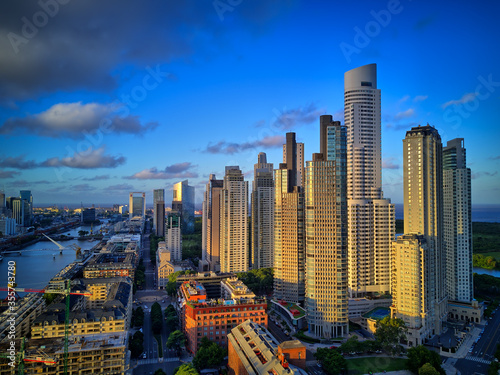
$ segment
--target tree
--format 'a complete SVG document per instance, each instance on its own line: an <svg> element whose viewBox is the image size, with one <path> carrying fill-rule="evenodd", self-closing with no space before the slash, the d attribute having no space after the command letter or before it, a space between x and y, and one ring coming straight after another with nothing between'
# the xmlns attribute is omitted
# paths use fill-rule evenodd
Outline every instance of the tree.
<svg viewBox="0 0 500 375"><path fill-rule="evenodd" d="M190 364L184 364L174 370L174 375L198 375L198 373L194 367Z"/></svg>
<svg viewBox="0 0 500 375"><path fill-rule="evenodd" d="M83 237L87 235L88 233L89 235L89 232L84 230L79 230L78 233L79 237Z"/></svg>
<svg viewBox="0 0 500 375"><path fill-rule="evenodd" d="M155 371L154 374L155 375L166 375L166 373L161 369L159 369Z"/></svg>
<svg viewBox="0 0 500 375"><path fill-rule="evenodd" d="M184 335L181 331L177 330L172 332L171 332L167 340L166 344L167 348L171 349L175 349L178 353L179 351L180 353L181 347L185 345L185 337Z"/></svg>
<svg viewBox="0 0 500 375"><path fill-rule="evenodd" d="M408 349L407 355L408 359L406 363L407 368L415 374L419 373L419 369L427 363L428 363L437 370L439 374L445 375L445 372L441 366L441 359L438 353L435 352L428 349L422 345Z"/></svg>
<svg viewBox="0 0 500 375"><path fill-rule="evenodd" d="M401 352L401 348L400 341L406 341L406 337L407 329L405 323L402 319L396 318L391 318L388 316L383 319L377 321L376 326L375 338L382 344L382 348L393 355L399 354Z"/></svg>
<svg viewBox="0 0 500 375"><path fill-rule="evenodd" d="M144 337L143 333L137 331L133 336L129 342L129 348L131 351L131 355L133 358L137 358L143 351L144 350L143 345L143 341Z"/></svg>
<svg viewBox="0 0 500 375"><path fill-rule="evenodd" d="M216 343L211 341L205 336L202 338L200 346L193 360L193 365L198 371L203 369L210 368L218 368L223 361L227 353L227 351Z"/></svg>
<svg viewBox="0 0 500 375"><path fill-rule="evenodd" d="M323 369L327 374L332 375L336 375L344 372L347 367L347 363L344 357L339 353L337 349L318 348L314 355L317 360L321 363Z"/></svg>
<svg viewBox="0 0 500 375"><path fill-rule="evenodd" d="M430 363L426 363L419 369L418 374L421 375L439 375L439 373Z"/></svg>
<svg viewBox="0 0 500 375"><path fill-rule="evenodd" d="M344 343L339 348L341 352L348 353L355 352L355 353L363 351L363 344L359 341L357 336L353 336L350 338Z"/></svg>
<svg viewBox="0 0 500 375"><path fill-rule="evenodd" d="M144 325L144 312L142 308L140 306L136 308L138 309L133 310L132 318L134 326L136 327L140 327Z"/></svg>

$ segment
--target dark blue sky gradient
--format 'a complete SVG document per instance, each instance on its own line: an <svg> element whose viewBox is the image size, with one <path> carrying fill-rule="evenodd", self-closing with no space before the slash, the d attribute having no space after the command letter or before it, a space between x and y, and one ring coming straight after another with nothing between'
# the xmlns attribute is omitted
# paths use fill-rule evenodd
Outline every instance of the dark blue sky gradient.
<svg viewBox="0 0 500 375"><path fill-rule="evenodd" d="M468 161L473 174L473 203L500 203L499 179L500 48L499 1L367 1L345 2L315 1L284 1L275 4L265 1L220 2L233 9L220 16L211 1L151 1L142 2L96 1L60 3L57 13L26 43L18 45L17 54L11 42L13 33L22 36L23 16L30 20L40 9L38 3L1 2L0 11L0 181L7 195L18 195L19 189L31 189L36 204L59 203L127 203L128 191L146 191L149 203L154 188L165 188L170 202L172 184L186 178L195 186L197 203L201 202L203 188L211 172L222 178L225 165L239 165L251 180L258 152L264 151L276 168L281 159L281 144L287 131L296 131L298 140L305 143L306 161L319 149L318 123L320 114L330 114L343 122L343 72L368 63L378 64L378 86L382 91L382 144L384 193L396 203L402 202L402 140L411 126L429 123L438 129L444 142L456 137L464 137ZM96 131L103 118L117 121L110 132ZM140 101L125 99L133 93L141 94ZM157 82L150 72L157 70L163 74ZM342 52L347 45L357 50L349 55ZM358 29L371 35L360 41ZM120 101L124 107L115 113Z"/></svg>

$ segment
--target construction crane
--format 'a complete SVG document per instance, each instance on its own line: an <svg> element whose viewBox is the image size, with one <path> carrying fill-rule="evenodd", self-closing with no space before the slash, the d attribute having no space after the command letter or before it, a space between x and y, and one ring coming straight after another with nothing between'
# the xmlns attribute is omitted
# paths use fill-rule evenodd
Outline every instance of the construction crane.
<svg viewBox="0 0 500 375"><path fill-rule="evenodd" d="M58 360L51 358L46 354L41 351L41 349L38 349L38 355L34 356L26 357L25 354L25 340L24 336L21 340L21 346L19 352L15 356L13 362L17 363L18 367L18 375L24 375L24 362L32 362L43 363L49 365L56 365ZM0 358L7 358L12 360L12 357L5 354L0 354Z"/></svg>
<svg viewBox="0 0 500 375"><path fill-rule="evenodd" d="M70 297L70 295L88 296L92 296L92 293L82 292L79 291L71 292L71 280L65 280L65 285L63 289L59 288L38 289L24 288L7 288L1 287L0 291L11 291L31 293L56 294L63 294L66 298L65 316L64 351L64 374L67 375L68 365L68 348L69 326ZM28 361L48 363L52 364L53 361L33 360L24 358L24 338L23 338L21 350L22 354L22 359L19 364L20 371L20 375L24 374L24 361Z"/></svg>

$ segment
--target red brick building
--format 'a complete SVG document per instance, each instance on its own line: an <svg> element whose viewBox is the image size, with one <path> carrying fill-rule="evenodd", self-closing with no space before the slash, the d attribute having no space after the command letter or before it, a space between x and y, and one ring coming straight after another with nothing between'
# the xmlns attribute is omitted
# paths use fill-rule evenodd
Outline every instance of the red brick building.
<svg viewBox="0 0 500 375"><path fill-rule="evenodd" d="M179 290L181 313L181 323L182 329L187 339L186 347L192 354L196 353L198 347L201 342L202 336L206 337L222 346L227 347L227 335L230 333L231 329L245 321L250 320L267 327L268 321L268 317L266 312L267 304L267 300L255 297L249 299L247 294L245 298L219 299L206 300L206 292L203 285L194 280L183 282Z"/></svg>

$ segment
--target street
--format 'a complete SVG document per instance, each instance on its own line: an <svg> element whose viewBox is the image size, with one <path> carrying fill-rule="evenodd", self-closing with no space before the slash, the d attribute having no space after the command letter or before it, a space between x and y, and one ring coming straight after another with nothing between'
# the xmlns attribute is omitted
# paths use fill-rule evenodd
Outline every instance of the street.
<svg viewBox="0 0 500 375"><path fill-rule="evenodd" d="M164 323L161 334L161 339L163 356L160 359L159 347L151 328L151 307L156 302L160 304L163 313L167 307L172 301L165 291L160 291L156 289L155 284L156 283L155 270L150 258L149 223L146 223L145 231L142 242L141 255L145 269L145 289L137 291L134 297L139 303L134 306L134 308L141 306L145 312L143 329L144 337L144 351L146 358L141 355L136 361L132 360L132 365L136 365L133 371L134 374L152 374L160 368L164 370L166 374L173 374L174 369L182 364L178 359L175 352L165 348L169 333Z"/></svg>

